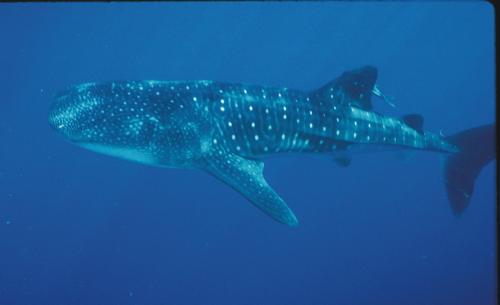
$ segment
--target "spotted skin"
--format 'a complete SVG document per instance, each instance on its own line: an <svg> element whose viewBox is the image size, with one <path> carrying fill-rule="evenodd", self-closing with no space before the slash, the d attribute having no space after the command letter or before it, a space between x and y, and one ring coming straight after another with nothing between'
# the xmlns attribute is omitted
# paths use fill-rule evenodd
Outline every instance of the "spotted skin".
<svg viewBox="0 0 500 305"><path fill-rule="evenodd" d="M259 160L269 154L296 152L309 153L346 154L355 146L418 149L446 152L456 152L457 148L437 136L427 132L422 133L398 119L385 116L372 111L368 100L374 85L373 71L368 68L341 77L313 92L306 92L284 88L277 88L206 81L136 81L81 84L71 87L57 95L49 116L49 123L70 141L94 151L155 166L203 169L241 193L255 205L276 220L289 225L298 225L297 218L282 199L272 189L263 178L263 163Z"/></svg>

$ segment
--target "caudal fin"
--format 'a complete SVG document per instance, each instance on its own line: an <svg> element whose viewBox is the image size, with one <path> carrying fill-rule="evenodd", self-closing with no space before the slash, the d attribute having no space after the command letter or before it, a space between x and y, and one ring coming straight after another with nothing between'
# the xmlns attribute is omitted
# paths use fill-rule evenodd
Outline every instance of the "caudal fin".
<svg viewBox="0 0 500 305"><path fill-rule="evenodd" d="M496 158L495 133L495 125L491 124L469 129L454 135L447 137L446 140L455 145L460 149L459 153L452 154L445 162L444 169L444 181L449 201L452 209L455 215L459 215L467 208L474 189L475 180L483 167Z"/></svg>

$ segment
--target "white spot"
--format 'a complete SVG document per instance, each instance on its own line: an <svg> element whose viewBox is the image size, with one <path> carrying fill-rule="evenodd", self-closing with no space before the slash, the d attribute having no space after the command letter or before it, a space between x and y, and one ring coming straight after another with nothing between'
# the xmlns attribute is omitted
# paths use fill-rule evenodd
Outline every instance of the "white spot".
<svg viewBox="0 0 500 305"><path fill-rule="evenodd" d="M266 115L267 114L269 113L269 109L266 108L265 111Z"/></svg>
<svg viewBox="0 0 500 305"><path fill-rule="evenodd" d="M253 108L251 104L249 107L249 111L253 111Z"/></svg>
<svg viewBox="0 0 500 305"><path fill-rule="evenodd" d="M281 137L282 140L286 139L285 138L285 134L282 134Z"/></svg>
<svg viewBox="0 0 500 305"><path fill-rule="evenodd" d="M243 90L244 94L247 94L247 90L245 89Z"/></svg>
<svg viewBox="0 0 500 305"><path fill-rule="evenodd" d="M223 113L225 110L225 108L221 106L220 109Z"/></svg>
<svg viewBox="0 0 500 305"><path fill-rule="evenodd" d="M220 102L222 104L224 104L225 100L224 102L224 99L221 99Z"/></svg>
<svg viewBox="0 0 500 305"><path fill-rule="evenodd" d="M283 110L286 111L287 110L286 106L283 106Z"/></svg>
<svg viewBox="0 0 500 305"><path fill-rule="evenodd" d="M282 96L281 93L278 93L278 95L281 99Z"/></svg>
<svg viewBox="0 0 500 305"><path fill-rule="evenodd" d="M300 119L297 119L296 122L299 123L300 123Z"/></svg>
<svg viewBox="0 0 500 305"><path fill-rule="evenodd" d="M159 90L158 92L157 90L156 95L159 96L160 94Z"/></svg>
<svg viewBox="0 0 500 305"><path fill-rule="evenodd" d="M230 120L228 123L229 128L230 127L232 127L232 122Z"/></svg>
<svg viewBox="0 0 500 305"><path fill-rule="evenodd" d="M287 117L287 115L285 113L283 116L283 119L286 119Z"/></svg>
<svg viewBox="0 0 500 305"><path fill-rule="evenodd" d="M337 123L341 121L340 120L337 116L336 121Z"/></svg>
<svg viewBox="0 0 500 305"><path fill-rule="evenodd" d="M340 130L336 130L336 135L339 136L340 134Z"/></svg>
<svg viewBox="0 0 500 305"><path fill-rule="evenodd" d="M236 137L233 133L231 137L233 141L234 139L235 141Z"/></svg>
<svg viewBox="0 0 500 305"><path fill-rule="evenodd" d="M357 137L357 133L355 131L353 134L354 139L355 138Z"/></svg>
<svg viewBox="0 0 500 305"><path fill-rule="evenodd" d="M370 136L368 134L367 138L368 142L370 140Z"/></svg>
<svg viewBox="0 0 500 305"><path fill-rule="evenodd" d="M251 127L254 128L256 127L254 126L256 126L254 122L251 122Z"/></svg>
<svg viewBox="0 0 500 305"><path fill-rule="evenodd" d="M371 128L371 124L369 122L368 127L369 128Z"/></svg>
<svg viewBox="0 0 500 305"><path fill-rule="evenodd" d="M240 146L236 146L236 148L239 152L241 149L241 147Z"/></svg>
<svg viewBox="0 0 500 305"><path fill-rule="evenodd" d="M313 113L311 109L309 112L310 115L313 115Z"/></svg>
<svg viewBox="0 0 500 305"><path fill-rule="evenodd" d="M268 130L272 130L272 125L268 125Z"/></svg>
<svg viewBox="0 0 500 305"><path fill-rule="evenodd" d="M311 128L313 128L313 123L310 123L309 126Z"/></svg>
<svg viewBox="0 0 500 305"><path fill-rule="evenodd" d="M217 139L213 139L213 143L216 144L217 144Z"/></svg>
<svg viewBox="0 0 500 305"><path fill-rule="evenodd" d="M325 133L326 130L326 127L324 126L323 125L322 129Z"/></svg>
<svg viewBox="0 0 500 305"><path fill-rule="evenodd" d="M196 103L197 99L196 97L195 97L193 97L193 101L195 101Z"/></svg>
<svg viewBox="0 0 500 305"><path fill-rule="evenodd" d="M354 121L354 125L357 126L357 121Z"/></svg>
<svg viewBox="0 0 500 305"><path fill-rule="evenodd" d="M259 140L259 136L257 135L255 135L254 138L257 142Z"/></svg>

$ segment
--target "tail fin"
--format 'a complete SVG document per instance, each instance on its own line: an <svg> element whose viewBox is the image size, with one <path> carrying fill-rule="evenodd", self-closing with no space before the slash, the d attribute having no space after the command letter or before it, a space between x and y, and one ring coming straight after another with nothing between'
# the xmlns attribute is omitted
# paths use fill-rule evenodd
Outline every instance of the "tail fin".
<svg viewBox="0 0 500 305"><path fill-rule="evenodd" d="M444 172L445 179L444 181L449 201L452 209L455 215L459 215L465 210L469 203L474 189L474 183L476 178L484 166L496 158L495 133L495 125L491 124L469 129L454 135L444 138L449 142L459 147L460 152L452 155L445 161Z"/></svg>

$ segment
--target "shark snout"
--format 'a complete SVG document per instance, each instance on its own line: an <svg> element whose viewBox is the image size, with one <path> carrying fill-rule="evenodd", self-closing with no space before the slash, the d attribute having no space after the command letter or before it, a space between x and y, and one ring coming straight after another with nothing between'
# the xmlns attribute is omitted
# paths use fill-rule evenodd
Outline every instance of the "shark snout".
<svg viewBox="0 0 500 305"><path fill-rule="evenodd" d="M65 123L61 121L56 119L56 116L52 115L49 115L48 121L49 125L52 128L57 131L58 131L64 128L66 125Z"/></svg>
<svg viewBox="0 0 500 305"><path fill-rule="evenodd" d="M64 105L64 101L67 99L68 95L66 92L59 92L55 97L53 102L50 107L48 117L48 122L51 127L56 130L60 130L64 128L67 124L68 118L64 114L67 107Z"/></svg>
<svg viewBox="0 0 500 305"><path fill-rule="evenodd" d="M59 92L55 95L48 114L48 123L55 131L69 141L76 143L101 143L106 141L106 134L116 126L122 126L121 117L105 116L110 107L106 104L108 95L106 91L102 92L96 89L91 83L71 86L66 89Z"/></svg>
<svg viewBox="0 0 500 305"><path fill-rule="evenodd" d="M54 100L50 106L48 116L48 120L49 126L53 129L67 138L73 140L81 130L81 105L79 105L79 98L74 88L70 88L59 92L55 95Z"/></svg>

